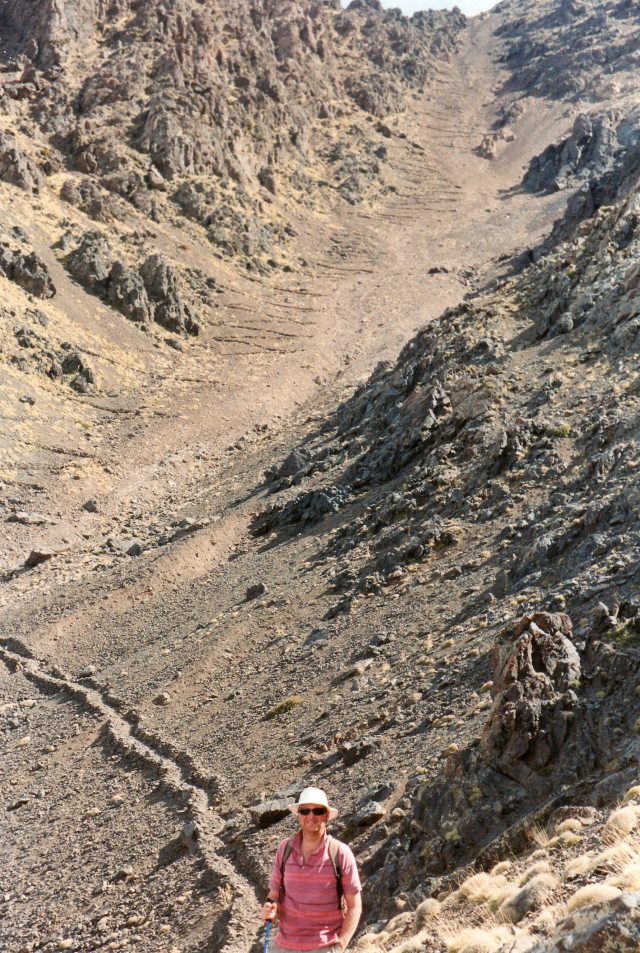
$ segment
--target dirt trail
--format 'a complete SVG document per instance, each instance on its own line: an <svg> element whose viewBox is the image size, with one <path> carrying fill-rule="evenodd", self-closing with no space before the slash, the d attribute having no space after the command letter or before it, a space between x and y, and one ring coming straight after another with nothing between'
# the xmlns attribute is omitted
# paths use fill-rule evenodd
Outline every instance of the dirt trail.
<svg viewBox="0 0 640 953"><path fill-rule="evenodd" d="M303 236L310 274L259 286L240 281L225 293L220 321L129 403L141 409L133 422L125 413L103 418L94 436L102 462L111 470L97 479L90 465L77 464L73 495L65 474L48 488L47 507L60 513L60 525L40 532L41 541L51 543L76 532L65 566L17 578L5 592L5 632L20 634L24 651L7 639L1 652L8 669L22 667L27 678L45 691L62 690L75 704L96 711L116 740L127 769L152 766L204 832L198 848L220 882L210 915L228 887L226 933L215 949L228 951L248 949L261 871L238 872L220 858L216 816L202 788L184 770L188 754L166 736L194 728L193 711L171 710L144 739L120 709L133 702L147 716L153 695L170 680L164 665L173 650L172 685L180 698L183 672L210 685L231 676L215 674L244 642L251 656L246 633L231 627L205 654L197 639L158 650L163 625L186 616L194 629L198 614L233 619L232 585L213 590L212 571L232 573L228 558L246 545L246 529L252 510L250 501L234 508L232 503L255 487L255 469L243 483L242 455L248 448L265 459L278 459L290 433L310 413L320 415L368 374L378 361L391 359L413 333L479 283L494 277L495 257L531 243L548 230L549 219L561 200L553 197L534 204L517 191L533 129L540 142L569 121L559 113L533 103L514 142L504 144L492 163L475 152L495 119L494 93L503 78L492 58L492 26L487 19L471 21L458 57L442 69L425 96L398 123L388 149L396 192L377 209L346 209L329 229L324 226ZM203 511L215 521L200 534L140 565L120 561L111 572L90 575L91 550L100 534L134 507L154 519ZM112 672L106 682L82 684L54 667L76 670L104 654ZM111 679L137 655L136 685L114 689ZM78 517L79 502L100 491L100 513ZM200 586L202 605L181 606L180 598L197 595ZM210 698L202 696L203 717L215 721ZM247 570L240 568L236 588L241 590Z"/></svg>

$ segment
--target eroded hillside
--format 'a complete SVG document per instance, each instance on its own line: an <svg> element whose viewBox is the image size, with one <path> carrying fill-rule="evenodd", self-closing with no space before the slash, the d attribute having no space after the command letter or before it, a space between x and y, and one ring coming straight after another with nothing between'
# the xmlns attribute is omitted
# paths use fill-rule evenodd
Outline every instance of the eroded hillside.
<svg viewBox="0 0 640 953"><path fill-rule="evenodd" d="M2 727L8 754L1 784L9 849L3 876L2 936L10 950L250 951L259 935L258 910L276 843L289 832L287 805L308 782L326 787L341 808L335 832L353 844L365 879L362 953L545 953L637 950L640 850L638 416L640 153L636 64L640 23L634 3L508 1L481 18L429 14L407 19L374 3L239 3L231 7L184 3L78 3L34 3L28 30L11 1L0 16L8 37L2 170L5 414ZM269 248L237 238L268 234Z"/></svg>

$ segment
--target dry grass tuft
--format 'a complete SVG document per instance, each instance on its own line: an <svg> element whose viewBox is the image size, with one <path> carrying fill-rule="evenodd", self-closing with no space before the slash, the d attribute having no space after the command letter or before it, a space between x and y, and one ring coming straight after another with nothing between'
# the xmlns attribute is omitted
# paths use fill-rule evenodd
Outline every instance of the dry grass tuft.
<svg viewBox="0 0 640 953"><path fill-rule="evenodd" d="M553 874L544 872L534 876L512 896L501 905L498 911L498 915L514 923L518 923L532 910L539 908L558 887L559 882Z"/></svg>
<svg viewBox="0 0 640 953"><path fill-rule="evenodd" d="M625 794L623 798L623 803L633 800L640 800L640 785L635 785L628 790Z"/></svg>
<svg viewBox="0 0 640 953"><path fill-rule="evenodd" d="M584 875L590 872L596 855L592 854L583 854L573 859L565 868L563 876L565 880L570 880Z"/></svg>
<svg viewBox="0 0 640 953"><path fill-rule="evenodd" d="M640 855L637 848L624 841L597 854L589 854L581 855L568 864L564 872L565 879L571 879L592 873L598 870L605 872L620 872L628 865L638 861Z"/></svg>
<svg viewBox="0 0 640 953"><path fill-rule="evenodd" d="M388 953L416 953L424 949L425 943L430 935L430 931L423 930L412 937L408 938L392 948Z"/></svg>
<svg viewBox="0 0 640 953"><path fill-rule="evenodd" d="M583 829L583 823L577 818L569 818L558 824L555 829L555 834L558 835L568 832L581 832Z"/></svg>
<svg viewBox="0 0 640 953"><path fill-rule="evenodd" d="M629 864L618 874L608 878L606 882L625 891L634 892L640 890L640 862Z"/></svg>
<svg viewBox="0 0 640 953"><path fill-rule="evenodd" d="M630 834L636 827L638 823L638 813L635 807L629 805L619 809L611 814L605 823L602 830L602 838L605 843L613 844L622 840Z"/></svg>
<svg viewBox="0 0 640 953"><path fill-rule="evenodd" d="M621 891L617 888L605 883L588 885L580 889L569 899L567 904L569 912L589 906L606 903L620 895Z"/></svg>
<svg viewBox="0 0 640 953"><path fill-rule="evenodd" d="M482 903L496 890L496 878L492 878L491 875L485 872L480 872L468 878L459 885L458 892L461 896L472 903Z"/></svg>
<svg viewBox="0 0 640 953"><path fill-rule="evenodd" d="M553 838L545 828L538 824L534 824L529 831L529 838L537 847L546 850L552 842Z"/></svg>
<svg viewBox="0 0 640 953"><path fill-rule="evenodd" d="M404 930L413 925L414 917L414 913L410 912L404 912L395 916L388 922L384 931L387 936Z"/></svg>
<svg viewBox="0 0 640 953"><path fill-rule="evenodd" d="M415 928L420 931L428 921L438 916L442 905L436 898L427 898L419 904L415 912Z"/></svg>
<svg viewBox="0 0 640 953"><path fill-rule="evenodd" d="M542 873L551 873L552 869L551 865L547 860L542 860L528 867L523 873L517 881L518 886L523 886L534 877Z"/></svg>
<svg viewBox="0 0 640 953"><path fill-rule="evenodd" d="M510 870L512 866L512 862L507 860L500 862L493 867L490 872L492 877L498 876L506 873Z"/></svg>
<svg viewBox="0 0 640 953"><path fill-rule="evenodd" d="M493 953L506 943L512 935L510 929L504 926L500 926L489 929L477 928L468 928L442 936L447 946L448 953Z"/></svg>

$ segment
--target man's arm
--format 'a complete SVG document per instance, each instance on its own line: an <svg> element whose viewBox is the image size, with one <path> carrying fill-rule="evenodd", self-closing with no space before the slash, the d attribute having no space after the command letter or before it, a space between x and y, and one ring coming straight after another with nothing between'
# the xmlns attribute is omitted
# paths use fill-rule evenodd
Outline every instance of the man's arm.
<svg viewBox="0 0 640 953"><path fill-rule="evenodd" d="M343 922L338 939L343 951L346 949L357 928L362 912L361 893L359 893L349 895L345 894L344 899L346 903L346 911L344 915Z"/></svg>

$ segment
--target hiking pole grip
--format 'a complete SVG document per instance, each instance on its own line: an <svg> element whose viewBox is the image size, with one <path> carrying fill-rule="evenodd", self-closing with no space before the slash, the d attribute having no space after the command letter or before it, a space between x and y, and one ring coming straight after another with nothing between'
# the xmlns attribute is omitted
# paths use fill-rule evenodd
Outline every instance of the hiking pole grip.
<svg viewBox="0 0 640 953"><path fill-rule="evenodd" d="M269 949L269 944L271 929L271 925L272 921L267 919L265 927L265 933L264 940L263 953L268 953Z"/></svg>

